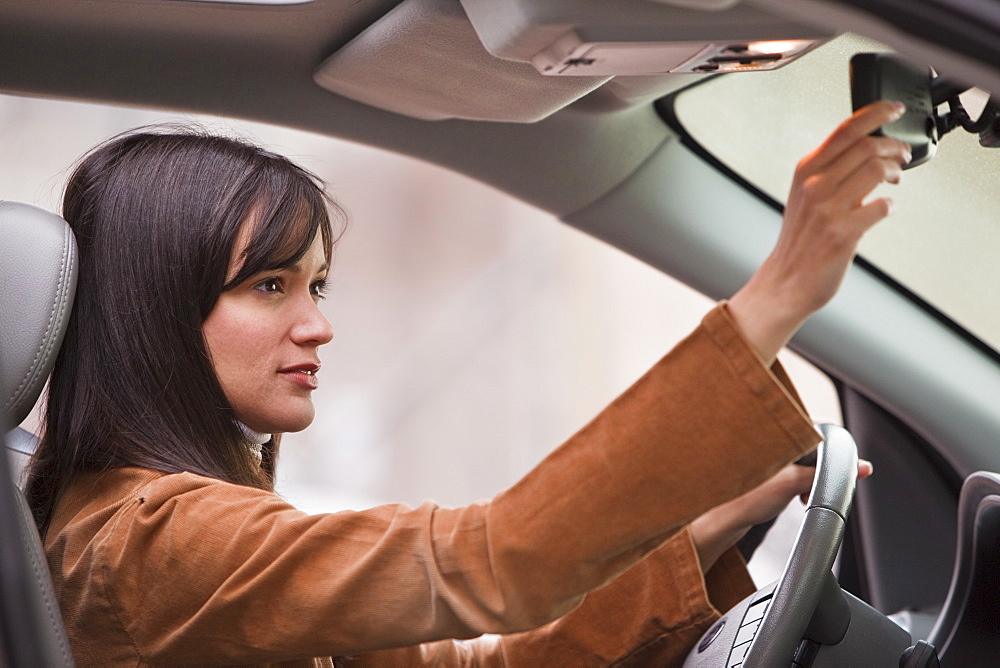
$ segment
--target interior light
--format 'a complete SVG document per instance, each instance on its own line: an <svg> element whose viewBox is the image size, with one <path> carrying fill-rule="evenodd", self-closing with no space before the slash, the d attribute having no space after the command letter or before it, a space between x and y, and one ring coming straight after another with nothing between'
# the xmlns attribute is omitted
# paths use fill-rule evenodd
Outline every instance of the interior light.
<svg viewBox="0 0 1000 668"><path fill-rule="evenodd" d="M748 45L749 49L753 52L768 54L774 54L791 55L811 46L813 42L812 40L777 40L773 41L765 41L753 42Z"/></svg>
<svg viewBox="0 0 1000 668"><path fill-rule="evenodd" d="M260 5L271 6L277 6L307 4L315 0L166 0L172 2L198 2L212 4Z"/></svg>
<svg viewBox="0 0 1000 668"><path fill-rule="evenodd" d="M532 63L540 73L549 76L597 76L640 75L674 73L714 73L768 70L779 68L811 50L824 39L804 39L714 42L673 40L657 41L591 41L580 36L577 31L568 31L533 57Z"/></svg>
<svg viewBox="0 0 1000 668"><path fill-rule="evenodd" d="M671 70L672 73L719 73L774 70L785 65L806 53L822 42L822 40L801 39L797 40L774 40L713 45L688 61Z"/></svg>

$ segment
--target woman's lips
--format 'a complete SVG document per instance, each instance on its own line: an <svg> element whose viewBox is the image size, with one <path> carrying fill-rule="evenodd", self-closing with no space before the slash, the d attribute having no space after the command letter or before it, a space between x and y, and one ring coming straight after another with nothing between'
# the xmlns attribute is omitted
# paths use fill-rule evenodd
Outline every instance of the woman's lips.
<svg viewBox="0 0 1000 668"><path fill-rule="evenodd" d="M279 373L294 383L307 390L314 390L318 388L318 379L317 374L320 368L318 364L309 363L282 368Z"/></svg>

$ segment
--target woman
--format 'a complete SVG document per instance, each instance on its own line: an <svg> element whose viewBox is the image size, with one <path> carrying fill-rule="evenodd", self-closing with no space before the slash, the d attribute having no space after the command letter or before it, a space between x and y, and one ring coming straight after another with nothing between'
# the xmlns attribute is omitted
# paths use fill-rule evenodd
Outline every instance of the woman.
<svg viewBox="0 0 1000 668"><path fill-rule="evenodd" d="M44 542L75 655L81 665L157 665L296 662L329 666L330 658L370 665L580 665L676 663L717 614L753 589L732 546L751 524L774 515L789 498L808 489L809 470L785 466L815 446L817 437L774 356L806 317L833 297L863 232L889 212L888 200L861 201L881 181L897 181L908 154L905 144L867 135L902 113L898 104L878 103L858 112L799 166L777 247L747 285L600 415L509 490L487 503L458 508L385 506L364 511L312 516L298 512L271 492L280 433L309 425L321 346L334 335L318 308L336 235L315 179L283 158L231 140L182 133L125 135L100 147L83 160L68 183L63 210L80 243L79 291L66 338L51 379L43 440L30 471L28 493ZM462 643L486 632L505 636Z"/></svg>

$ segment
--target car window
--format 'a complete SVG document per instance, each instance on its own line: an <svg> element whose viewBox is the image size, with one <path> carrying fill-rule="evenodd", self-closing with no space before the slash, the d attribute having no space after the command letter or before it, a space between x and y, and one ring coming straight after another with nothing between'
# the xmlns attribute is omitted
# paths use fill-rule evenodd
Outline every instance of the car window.
<svg viewBox="0 0 1000 668"><path fill-rule="evenodd" d="M0 199L27 201L57 212L61 188L74 161L96 143L126 129L145 124L193 123L252 139L293 158L325 180L333 197L350 213L347 232L336 251L328 298L321 306L336 330L333 342L324 348L315 422L308 430L283 437L278 489L289 501L309 512L327 512L396 501L417 504L429 498L445 505L459 505L490 497L509 486L590 419L696 325L712 301L620 251L559 223L554 217L458 174L406 157L313 134L267 125L90 104L0 96L0 119L18 132L0 133ZM785 351L781 356L815 420L840 422L839 405L831 382L804 359ZM795 501L774 534L784 533L784 541L765 543L751 570L761 583L778 577L802 509ZM33 415L24 427L35 431L38 419Z"/></svg>
<svg viewBox="0 0 1000 668"><path fill-rule="evenodd" d="M883 186L876 194L891 196L897 205L894 215L865 236L859 254L995 349L1000 349L1000 292L996 279L996 263L1000 247L1000 151L982 148L976 136L957 128L941 139L936 156L930 162L905 172L901 186ZM847 34L813 51L791 66L771 72L719 76L676 97L676 117L697 143L728 167L779 202L785 201L796 161L851 112L848 63L853 53L890 50L882 44ZM983 101L972 99L969 107Z"/></svg>

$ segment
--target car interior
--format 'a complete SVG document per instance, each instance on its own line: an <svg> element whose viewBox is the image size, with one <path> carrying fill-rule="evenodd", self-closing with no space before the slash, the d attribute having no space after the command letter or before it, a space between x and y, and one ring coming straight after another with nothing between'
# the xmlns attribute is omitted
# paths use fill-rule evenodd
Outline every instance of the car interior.
<svg viewBox="0 0 1000 668"><path fill-rule="evenodd" d="M794 164L863 99L911 95L907 141L923 150L921 163L908 170L896 222L870 233L838 296L803 327L789 346L829 376L836 388L846 430L827 427L810 508L840 517L838 529L806 518L782 577L736 607L693 648L687 666L989 665L999 653L1000 557L1000 297L998 196L1000 125L1000 5L994 0L799 0L170 0L5 0L0 6L0 92L11 95L85 101L257 120L365 144L434 163L492 186L718 300L728 297L748 278L773 246ZM30 453L34 436L19 428L43 388L71 307L75 280L72 236L58 216L26 204L0 201L0 380L8 451ZM72 665L39 544L17 488L0 492L0 665ZM859 455L876 463L877 475L854 490L849 464ZM825 546L804 557L806 543ZM809 600L787 598L791 588Z"/></svg>
<svg viewBox="0 0 1000 668"><path fill-rule="evenodd" d="M23 430L7 428L21 423L36 401L53 366L72 308L77 276L76 242L68 225L58 216L33 206L12 202L0 202L0 259L5 267L18 267L18 272L3 275L8 289L0 300L0 339L3 343L3 365L0 371L0 386L4 396L3 428L7 448L30 448L32 437ZM15 485L0 485L0 510L3 518L0 543L0 561L3 565L2 650L5 665L73 666L72 656L62 624L45 557L35 524L24 496ZM3 480L12 480L8 457L0 457Z"/></svg>

